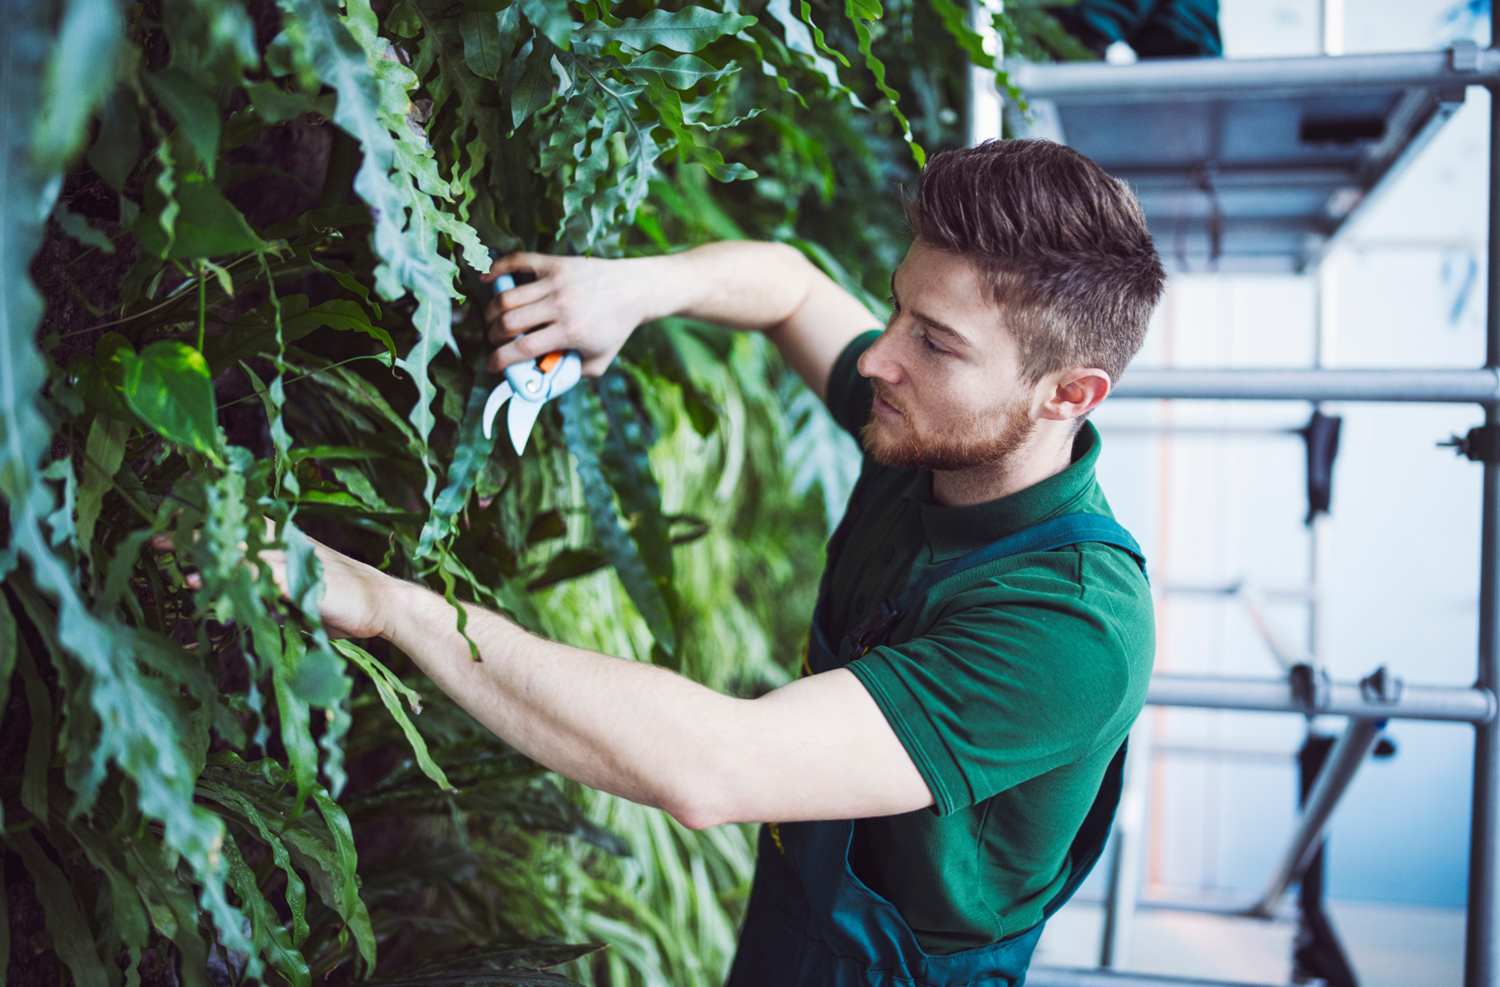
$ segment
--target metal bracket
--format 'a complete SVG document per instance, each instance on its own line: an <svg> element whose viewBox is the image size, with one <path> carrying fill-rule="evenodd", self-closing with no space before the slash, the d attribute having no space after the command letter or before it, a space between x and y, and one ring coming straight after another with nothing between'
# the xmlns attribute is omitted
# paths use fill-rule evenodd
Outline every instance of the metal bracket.
<svg viewBox="0 0 1500 987"><path fill-rule="evenodd" d="M1399 703L1405 688L1404 682L1400 677L1390 674L1386 666L1382 665L1369 675L1359 681L1360 690L1364 699L1371 703Z"/></svg>
<svg viewBox="0 0 1500 987"><path fill-rule="evenodd" d="M1300 663L1293 666L1288 672L1288 680L1293 700L1310 715L1316 714L1328 707L1331 693L1331 680L1326 671L1305 663Z"/></svg>
<svg viewBox="0 0 1500 987"><path fill-rule="evenodd" d="M1455 40L1450 50L1450 65L1453 71L1465 73L1477 73L1480 67L1479 48L1476 42L1470 39Z"/></svg>
<svg viewBox="0 0 1500 987"><path fill-rule="evenodd" d="M1473 428L1463 437L1455 435L1446 441L1437 443L1438 447L1450 447L1455 449L1457 454L1476 462L1500 464L1500 425L1488 424Z"/></svg>

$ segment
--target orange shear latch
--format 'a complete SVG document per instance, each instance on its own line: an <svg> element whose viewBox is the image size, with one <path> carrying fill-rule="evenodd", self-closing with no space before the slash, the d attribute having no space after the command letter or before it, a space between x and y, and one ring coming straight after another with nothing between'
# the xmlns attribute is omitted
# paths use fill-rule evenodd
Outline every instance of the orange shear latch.
<svg viewBox="0 0 1500 987"><path fill-rule="evenodd" d="M564 352L560 350L551 352L538 360L538 367L544 374L552 371L563 358Z"/></svg>

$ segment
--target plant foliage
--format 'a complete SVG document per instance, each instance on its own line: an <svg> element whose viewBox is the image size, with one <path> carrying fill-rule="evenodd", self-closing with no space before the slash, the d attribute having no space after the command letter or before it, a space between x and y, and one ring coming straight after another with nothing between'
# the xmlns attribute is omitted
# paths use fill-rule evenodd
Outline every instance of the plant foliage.
<svg viewBox="0 0 1500 987"><path fill-rule="evenodd" d="M527 249L618 257L749 235L791 242L879 311L883 282L903 246L894 189L925 153L957 143L968 57L994 68L954 0L819 0L621 0L15 0L1 41L0 482L6 525L0 565L0 804L7 896L0 898L0 968L14 985L57 981L56 965L81 987L364 979L389 985L552 984L570 977L619 984L717 984L726 966L753 857L743 829L691 834L659 814L568 787L497 742L384 646L330 640L316 613L320 578L310 534L457 600L475 600L556 638L674 667L720 688L752 694L786 681L817 574L820 543L850 485L848 448L811 397L756 340L674 320L637 336L614 368L545 412L525 458L481 437L478 412L496 377L483 371L483 271L491 253ZM291 599L281 601L258 554L288 553Z"/></svg>

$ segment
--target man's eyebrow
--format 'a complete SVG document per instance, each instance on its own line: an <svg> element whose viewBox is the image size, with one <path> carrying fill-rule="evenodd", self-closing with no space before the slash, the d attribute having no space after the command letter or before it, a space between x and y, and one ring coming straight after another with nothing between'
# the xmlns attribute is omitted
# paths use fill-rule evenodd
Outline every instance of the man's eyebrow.
<svg viewBox="0 0 1500 987"><path fill-rule="evenodd" d="M931 329L952 339L959 344L966 346L970 345L969 339L962 333L950 326L914 309L911 314Z"/></svg>
<svg viewBox="0 0 1500 987"><path fill-rule="evenodd" d="M923 313L912 309L912 315L932 329L952 339L958 344L966 346L970 345L969 339L962 333L950 326ZM890 291L893 299L897 298L895 283L895 272L893 271L890 278Z"/></svg>

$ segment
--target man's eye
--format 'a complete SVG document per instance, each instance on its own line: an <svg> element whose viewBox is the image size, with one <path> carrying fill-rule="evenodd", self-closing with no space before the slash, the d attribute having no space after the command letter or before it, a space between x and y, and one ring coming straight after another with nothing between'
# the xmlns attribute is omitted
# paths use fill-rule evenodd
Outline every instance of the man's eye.
<svg viewBox="0 0 1500 987"><path fill-rule="evenodd" d="M931 334L923 329L918 328L917 335L925 347L932 352L943 354L949 352L934 342Z"/></svg>

